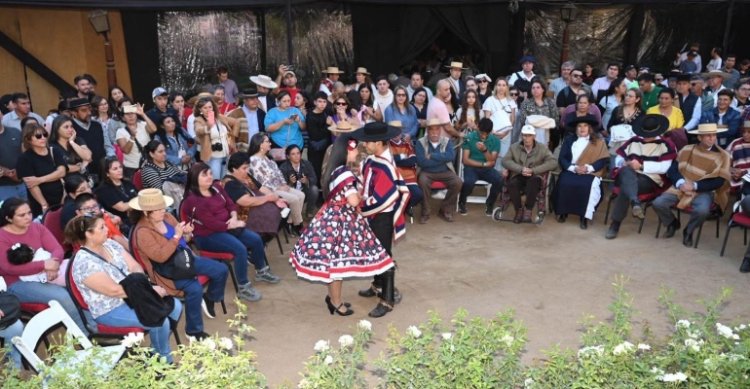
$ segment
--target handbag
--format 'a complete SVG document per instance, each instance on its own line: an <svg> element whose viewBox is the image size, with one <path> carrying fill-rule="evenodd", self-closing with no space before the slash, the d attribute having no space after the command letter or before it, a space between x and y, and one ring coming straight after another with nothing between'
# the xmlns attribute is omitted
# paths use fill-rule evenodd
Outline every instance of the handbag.
<svg viewBox="0 0 750 389"><path fill-rule="evenodd" d="M170 258L170 259L163 263L154 263L154 268L156 272L165 277L174 280L190 279L195 278L197 274L195 270L195 257L191 249L179 246L177 248Z"/></svg>
<svg viewBox="0 0 750 389"><path fill-rule="evenodd" d="M0 319L0 330L5 329L21 318L20 300L16 296L6 292L0 292L0 309L3 313L3 315Z"/></svg>

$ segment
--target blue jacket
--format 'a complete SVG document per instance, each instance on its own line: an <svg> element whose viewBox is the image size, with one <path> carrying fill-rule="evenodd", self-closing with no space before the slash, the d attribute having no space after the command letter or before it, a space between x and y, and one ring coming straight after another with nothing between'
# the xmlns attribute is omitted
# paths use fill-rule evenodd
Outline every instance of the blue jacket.
<svg viewBox="0 0 750 389"><path fill-rule="evenodd" d="M739 134L739 129L742 122L740 112L730 107L723 117L722 123L728 127L726 132L717 133L717 141L720 147L725 148L733 140L737 138ZM701 119L700 123L718 123L719 119L719 112L717 107L702 113Z"/></svg>

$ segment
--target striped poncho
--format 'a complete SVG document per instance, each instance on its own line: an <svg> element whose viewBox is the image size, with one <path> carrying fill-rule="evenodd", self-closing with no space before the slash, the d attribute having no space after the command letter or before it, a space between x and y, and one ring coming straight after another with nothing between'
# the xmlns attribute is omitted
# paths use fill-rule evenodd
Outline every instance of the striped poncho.
<svg viewBox="0 0 750 389"><path fill-rule="evenodd" d="M677 156L676 148L670 140L657 137L654 140L646 142L642 136L634 136L617 149L616 153L626 161L637 160L643 167L642 171L637 172L647 176L659 186L663 187L666 182L666 173L674 160Z"/></svg>
<svg viewBox="0 0 750 389"><path fill-rule="evenodd" d="M362 163L362 175L364 179L363 192L363 200L361 208L361 214L366 217L370 217L382 212L394 211L394 237L396 241L405 234L405 222L404 211L408 202L410 194L405 182L390 158L390 152L386 150L381 156L371 155Z"/></svg>

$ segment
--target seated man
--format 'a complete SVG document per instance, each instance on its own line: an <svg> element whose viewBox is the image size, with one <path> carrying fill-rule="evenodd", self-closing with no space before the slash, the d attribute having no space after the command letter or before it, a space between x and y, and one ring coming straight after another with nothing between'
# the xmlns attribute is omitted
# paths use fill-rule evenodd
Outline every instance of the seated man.
<svg viewBox="0 0 750 389"><path fill-rule="evenodd" d="M525 125L521 130L522 142L516 143L512 145L502 161L506 178L510 177L507 183L510 197L515 209L514 223L531 222L531 212L533 208L538 194L543 184L541 175L557 168L557 161L545 145L537 144L535 140L536 131L533 126ZM522 194L526 195L525 207L522 207Z"/></svg>
<svg viewBox="0 0 750 389"><path fill-rule="evenodd" d="M439 215L449 222L453 222L453 211L462 185L462 181L455 172L453 164L455 157L454 145L449 136L441 136L444 123L435 117L427 122L427 134L419 139L416 144L415 151L417 163L420 169L418 180L423 196L420 224L425 224L430 218L430 200L429 195L433 181L442 182L447 188L447 193L441 204Z"/></svg>
<svg viewBox="0 0 750 389"><path fill-rule="evenodd" d="M750 171L750 121L744 121L741 131L741 137L731 142L727 149L730 154L731 160L730 174L731 176L731 186L733 190L740 190L744 184L742 177Z"/></svg>
<svg viewBox="0 0 750 389"><path fill-rule="evenodd" d="M607 240L616 238L622 221L625 217L628 206L632 205L632 215L642 220L645 216L643 207L639 200L639 195L654 192L668 183L666 175L673 161L677 156L675 145L669 140L661 137L669 128L669 121L664 115L651 114L645 116L643 120L634 124L633 130L636 135L626 142L616 150L616 156L614 161L616 172L615 184L620 190L619 195L613 200L612 217L612 222L605 236Z"/></svg>
<svg viewBox="0 0 750 389"><path fill-rule="evenodd" d="M478 131L473 131L466 135L462 146L463 180L462 190L459 199L459 213L467 215L466 202L468 196L473 190L477 180L483 180L491 184L490 192L485 204L485 212L486 216L492 216L494 205L498 195L502 189L503 179L498 171L494 169L495 164L500 148L500 142L498 138L491 135L492 121L486 117L478 122Z"/></svg>
<svg viewBox="0 0 750 389"><path fill-rule="evenodd" d="M397 169L402 176L410 192L409 204L407 206L406 211L409 216L413 216L413 207L421 203L423 199L423 194L418 184L417 177L417 160L410 136L403 133L390 140L389 145ZM388 122L388 125L402 129L402 123L399 120Z"/></svg>
<svg viewBox="0 0 750 389"><path fill-rule="evenodd" d="M680 223L671 211L671 207L675 206L680 209L692 208L689 221L683 232L683 244L688 247L693 246L692 232L703 223L709 214L712 202L716 202L720 209L724 209L728 200L730 155L717 145L717 134L727 129L720 129L714 124L700 124L697 130L689 132L698 136L699 143L694 145L687 145L680 151L677 158L672 164L667 174L674 185L656 199L653 204L655 211L658 215L661 223L667 227L665 238L671 238L680 227Z"/></svg>
<svg viewBox="0 0 750 389"><path fill-rule="evenodd" d="M727 147L739 134L739 129L742 123L741 114L736 110L729 107L734 96L733 92L727 89L721 89L716 96L717 106L708 111L703 112L701 119L701 123L715 123L720 129L724 129L723 134L718 136L716 145L720 147Z"/></svg>

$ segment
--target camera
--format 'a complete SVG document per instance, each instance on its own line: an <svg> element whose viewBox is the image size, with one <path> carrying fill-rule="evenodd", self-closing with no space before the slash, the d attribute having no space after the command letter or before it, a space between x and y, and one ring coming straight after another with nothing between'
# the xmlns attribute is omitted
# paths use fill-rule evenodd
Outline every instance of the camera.
<svg viewBox="0 0 750 389"><path fill-rule="evenodd" d="M211 145L211 150L215 152L219 152L223 151L223 145L220 143L215 143Z"/></svg>

